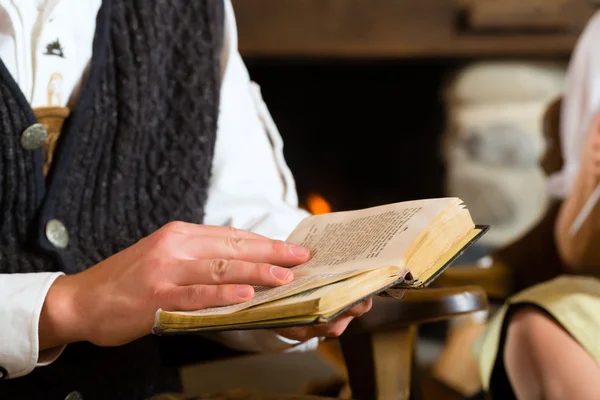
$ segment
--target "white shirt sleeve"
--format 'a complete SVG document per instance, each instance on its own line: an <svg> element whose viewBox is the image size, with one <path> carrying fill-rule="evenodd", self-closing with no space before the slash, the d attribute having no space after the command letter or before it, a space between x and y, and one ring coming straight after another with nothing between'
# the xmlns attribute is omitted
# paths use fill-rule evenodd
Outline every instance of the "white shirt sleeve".
<svg viewBox="0 0 600 400"><path fill-rule="evenodd" d="M214 154L211 185L206 206L205 224L214 225L227 225L257 232L276 239L285 239L300 221L308 215L305 211L298 209L297 193L292 175L283 158L283 142L261 97L259 86L251 81L247 70L237 49L237 33L231 2L226 0L226 32L223 53L223 72L217 137Z"/></svg>
<svg viewBox="0 0 600 400"><path fill-rule="evenodd" d="M577 175L583 148L586 142L589 127L595 115L600 109L600 54L597 50L597 46L600 41L600 10L589 21L579 39L570 60L565 82L560 121L560 136L563 161L563 169L549 178L549 193L555 197L564 198L570 192Z"/></svg>
<svg viewBox="0 0 600 400"><path fill-rule="evenodd" d="M38 329L39 319L47 292L55 280L62 273L30 273L28 274L0 274L0 319L3 329L0 329L0 366L8 372L8 378L14 378L28 374L37 366L47 364L53 361L60 355L62 348L53 349L40 353L39 348Z"/></svg>
<svg viewBox="0 0 600 400"><path fill-rule="evenodd" d="M214 156L211 186L206 207L205 223L211 225L226 225L253 231L275 239L285 239L297 225L308 213L298 208L297 193L292 175L284 160L282 140L261 97L259 87L251 81L247 70L238 51L236 25L231 2L226 0L226 35L223 56L223 75L221 93L219 124ZM268 331L237 331L219 334L215 339L233 348L249 351L264 352L290 350L297 342L288 340ZM316 338L293 348L297 350L315 349L318 342Z"/></svg>

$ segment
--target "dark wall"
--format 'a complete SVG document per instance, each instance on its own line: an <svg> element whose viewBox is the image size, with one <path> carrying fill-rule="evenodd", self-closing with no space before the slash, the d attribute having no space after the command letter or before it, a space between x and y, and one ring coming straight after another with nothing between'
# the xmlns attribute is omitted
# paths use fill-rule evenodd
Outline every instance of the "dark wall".
<svg viewBox="0 0 600 400"><path fill-rule="evenodd" d="M332 202L335 210L352 209L405 200L442 196L443 167L439 159L439 141L445 118L440 91L442 83L457 64L449 61L371 62L323 62L289 61L285 62L246 60L252 77L261 86L264 97L285 141L285 157L296 177L301 203L309 192L319 192Z"/></svg>

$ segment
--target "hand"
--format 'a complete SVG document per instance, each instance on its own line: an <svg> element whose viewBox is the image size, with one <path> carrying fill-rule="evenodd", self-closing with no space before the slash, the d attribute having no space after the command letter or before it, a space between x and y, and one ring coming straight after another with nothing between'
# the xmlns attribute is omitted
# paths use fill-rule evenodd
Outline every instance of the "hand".
<svg viewBox="0 0 600 400"><path fill-rule="evenodd" d="M276 333L286 338L303 342L315 337L339 337L345 330L349 324L354 318L359 317L368 312L372 306L372 299L369 299L353 307L331 322L324 324L315 326L303 327L294 327L275 330Z"/></svg>
<svg viewBox="0 0 600 400"><path fill-rule="evenodd" d="M587 142L584 151L583 163L584 163L582 170L584 170L589 178L597 181L600 177L600 113L593 120L588 133Z"/></svg>
<svg viewBox="0 0 600 400"><path fill-rule="evenodd" d="M168 224L129 248L78 274L58 278L47 294L39 322L40 349L86 340L101 346L115 346L127 343L150 333L157 309L186 311L233 304L249 300L255 295L251 285L278 286L291 282L294 274L287 267L306 262L310 256L306 249L236 229L197 225L177 222Z"/></svg>

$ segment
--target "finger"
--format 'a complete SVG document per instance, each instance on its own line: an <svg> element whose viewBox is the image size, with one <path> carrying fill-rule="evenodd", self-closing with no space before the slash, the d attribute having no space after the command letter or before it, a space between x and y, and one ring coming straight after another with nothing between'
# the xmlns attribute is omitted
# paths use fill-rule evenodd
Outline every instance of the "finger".
<svg viewBox="0 0 600 400"><path fill-rule="evenodd" d="M369 299L353 307L346 312L347 315L354 317L359 317L368 312L372 307L372 299Z"/></svg>
<svg viewBox="0 0 600 400"><path fill-rule="evenodd" d="M328 337L330 338L335 337L339 337L345 330L354 317L346 312L332 322L323 325L315 326L315 336L322 337Z"/></svg>
<svg viewBox="0 0 600 400"><path fill-rule="evenodd" d="M161 229L176 233L198 236L206 236L225 237L255 239L268 239L261 235L251 232L239 229L233 227L219 226L203 225L177 221L175 222L171 222L167 224Z"/></svg>
<svg viewBox="0 0 600 400"><path fill-rule="evenodd" d="M190 259L218 259L237 260L258 263L267 263L286 267L296 265L308 261L310 255L307 249L280 241L267 239L252 239L225 237L219 237L204 236L200 237L188 237L182 238L178 245L182 257Z"/></svg>
<svg viewBox="0 0 600 400"><path fill-rule="evenodd" d="M372 306L372 299L369 299L353 307L329 323L315 327L316 335L327 337L338 337L342 334L353 319L361 316L370 310Z"/></svg>
<svg viewBox="0 0 600 400"><path fill-rule="evenodd" d="M192 285L188 286L179 286L166 290L163 303L165 311L188 311L199 310L211 307L224 306L241 303L250 300L254 295L254 289L248 285Z"/></svg>
<svg viewBox="0 0 600 400"><path fill-rule="evenodd" d="M372 300L370 299L353 307L334 320L326 324L318 325L314 327L295 327L276 330L278 334L284 337L295 340L304 341L308 340L314 337L339 337L346 329L349 324L354 318L362 315L370 310L372 306Z"/></svg>
<svg viewBox="0 0 600 400"><path fill-rule="evenodd" d="M214 259L210 260L188 260L182 261L168 272L173 284L180 285L190 285L207 284L211 285L220 284L244 284L270 286L278 286L289 283L293 280L293 272L289 269L276 266L269 264L259 264L235 260Z"/></svg>

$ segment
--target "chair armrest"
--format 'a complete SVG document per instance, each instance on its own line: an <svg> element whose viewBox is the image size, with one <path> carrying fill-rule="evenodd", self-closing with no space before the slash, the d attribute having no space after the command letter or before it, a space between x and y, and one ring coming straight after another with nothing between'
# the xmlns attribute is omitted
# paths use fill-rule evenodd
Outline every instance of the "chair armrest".
<svg viewBox="0 0 600 400"><path fill-rule="evenodd" d="M431 289L408 290L402 299L397 299L382 297L375 298L372 310L361 317L354 320L349 326L345 334L366 333L398 326L419 325L425 323L448 319L464 314L487 309L487 297L485 292L482 288L474 286Z"/></svg>
<svg viewBox="0 0 600 400"><path fill-rule="evenodd" d="M486 292L487 296L491 298L504 300L514 293L514 273L508 266L501 262L494 260L494 263L488 267L471 266L461 265L449 268L434 281L431 287L436 288L456 287L474 285L481 287Z"/></svg>

